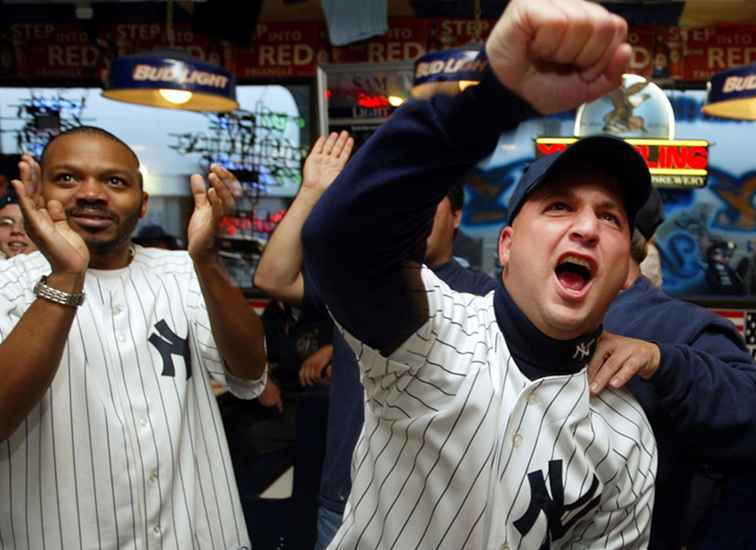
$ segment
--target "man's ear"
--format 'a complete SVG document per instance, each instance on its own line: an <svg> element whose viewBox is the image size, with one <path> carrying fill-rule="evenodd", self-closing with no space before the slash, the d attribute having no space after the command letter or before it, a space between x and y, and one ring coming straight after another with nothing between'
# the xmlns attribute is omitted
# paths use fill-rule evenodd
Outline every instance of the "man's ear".
<svg viewBox="0 0 756 550"><path fill-rule="evenodd" d="M462 213L462 209L461 208L457 210L452 212L453 220L453 229L458 230L460 226L461 222Z"/></svg>
<svg viewBox="0 0 756 550"><path fill-rule="evenodd" d="M505 226L500 233L498 244L498 255L499 261L503 268L506 268L509 262L511 250L513 232L513 228L510 226Z"/></svg>
<svg viewBox="0 0 756 550"><path fill-rule="evenodd" d="M142 203L140 213L140 218L143 218L147 213L148 209L149 197L148 193L144 192L142 192Z"/></svg>

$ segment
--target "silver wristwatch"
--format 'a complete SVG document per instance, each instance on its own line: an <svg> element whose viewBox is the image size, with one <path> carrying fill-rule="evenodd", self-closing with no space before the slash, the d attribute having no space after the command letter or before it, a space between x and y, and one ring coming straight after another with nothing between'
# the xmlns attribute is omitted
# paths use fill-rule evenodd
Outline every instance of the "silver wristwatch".
<svg viewBox="0 0 756 550"><path fill-rule="evenodd" d="M85 295L84 293L70 293L59 290L47 285L47 276L42 276L34 287L33 292L39 297L43 298L52 302L67 306L79 306L83 304Z"/></svg>

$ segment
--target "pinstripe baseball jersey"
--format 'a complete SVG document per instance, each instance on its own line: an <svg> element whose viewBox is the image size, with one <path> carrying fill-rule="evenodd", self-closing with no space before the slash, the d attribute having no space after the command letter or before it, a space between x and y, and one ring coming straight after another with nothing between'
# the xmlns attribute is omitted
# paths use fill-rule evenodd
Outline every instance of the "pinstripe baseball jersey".
<svg viewBox="0 0 756 550"><path fill-rule="evenodd" d="M366 397L365 423L352 460L353 485L342 526L328 549L452 549L641 548L647 545L653 502L657 447L646 418L636 401L626 391L605 391L598 396L590 397L585 369L571 375L551 376L532 381L525 377L514 363L494 314L494 291L483 298L453 291L425 267L422 272L429 303L429 321L388 358L345 334L359 360Z"/></svg>
<svg viewBox="0 0 756 550"><path fill-rule="evenodd" d="M229 550L250 547L220 415L206 372L223 381L239 397L252 398L261 392L264 380L245 381L226 374L213 340L208 316L193 265L186 252L138 248L128 268L108 271L89 270L84 283L85 302L77 311L57 372L49 389L9 440L0 444L0 549L88 548ZM5 338L34 299L33 284L51 268L40 252L0 263L0 337Z"/></svg>

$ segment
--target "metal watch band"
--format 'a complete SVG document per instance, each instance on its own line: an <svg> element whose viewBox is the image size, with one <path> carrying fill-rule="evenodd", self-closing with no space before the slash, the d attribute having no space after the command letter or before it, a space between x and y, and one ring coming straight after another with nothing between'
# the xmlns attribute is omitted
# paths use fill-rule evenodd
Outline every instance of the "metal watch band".
<svg viewBox="0 0 756 550"><path fill-rule="evenodd" d="M84 293L70 293L59 290L47 285L47 276L42 276L34 287L33 292L38 296L52 302L67 306L79 306L83 304L85 295Z"/></svg>

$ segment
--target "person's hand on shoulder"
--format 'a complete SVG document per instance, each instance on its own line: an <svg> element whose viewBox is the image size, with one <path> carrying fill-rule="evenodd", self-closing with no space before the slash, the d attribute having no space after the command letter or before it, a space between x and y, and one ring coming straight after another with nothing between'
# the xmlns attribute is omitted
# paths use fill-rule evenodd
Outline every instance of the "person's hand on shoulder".
<svg viewBox="0 0 756 550"><path fill-rule="evenodd" d="M659 347L654 343L604 332L600 338L593 356L587 367L587 371L591 392L596 394L603 390L607 385L615 389L623 387L633 376L638 375L645 380L649 380L660 366L661 354Z"/></svg>
<svg viewBox="0 0 756 550"><path fill-rule="evenodd" d="M345 130L339 134L332 132L327 137L323 136L318 138L304 164L303 171L303 188L316 190L321 193L325 191L340 173L348 161L355 141Z"/></svg>
<svg viewBox="0 0 756 550"><path fill-rule="evenodd" d="M18 202L23 215L26 232L51 265L52 274L59 275L66 274L78 277L84 274L88 268L90 257L88 248L82 238L68 224L66 214L60 202L56 200L46 202L42 194L40 165L29 155L23 155L19 165L20 179L11 180L18 197Z"/></svg>
<svg viewBox="0 0 756 550"><path fill-rule="evenodd" d="M543 115L567 110L600 97L619 86L630 60L631 48L627 41L627 24L621 17L612 14L599 4L583 0L511 0L486 41L486 53L492 70L502 84L528 102Z"/></svg>
<svg viewBox="0 0 756 550"><path fill-rule="evenodd" d="M195 207L187 229L188 251L190 255L195 261L214 257L216 249L216 232L221 218L234 212L235 206L234 196L241 192L241 187L235 176L229 171L217 164L212 164L208 179L211 187L207 189L203 176L196 174L192 175L190 179L191 190L194 198Z"/></svg>

